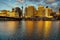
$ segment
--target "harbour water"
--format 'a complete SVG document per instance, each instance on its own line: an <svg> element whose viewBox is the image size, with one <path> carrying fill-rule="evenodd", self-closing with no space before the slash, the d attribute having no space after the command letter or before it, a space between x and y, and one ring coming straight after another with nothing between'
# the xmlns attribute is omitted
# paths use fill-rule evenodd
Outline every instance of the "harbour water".
<svg viewBox="0 0 60 40"><path fill-rule="evenodd" d="M60 21L0 21L0 40L60 40Z"/></svg>

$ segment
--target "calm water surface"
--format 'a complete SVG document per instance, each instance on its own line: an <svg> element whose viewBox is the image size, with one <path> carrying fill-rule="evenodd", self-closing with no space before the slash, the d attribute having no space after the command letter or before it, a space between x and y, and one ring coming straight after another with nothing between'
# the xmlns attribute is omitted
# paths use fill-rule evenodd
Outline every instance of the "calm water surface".
<svg viewBox="0 0 60 40"><path fill-rule="evenodd" d="M0 21L0 40L60 40L60 21Z"/></svg>

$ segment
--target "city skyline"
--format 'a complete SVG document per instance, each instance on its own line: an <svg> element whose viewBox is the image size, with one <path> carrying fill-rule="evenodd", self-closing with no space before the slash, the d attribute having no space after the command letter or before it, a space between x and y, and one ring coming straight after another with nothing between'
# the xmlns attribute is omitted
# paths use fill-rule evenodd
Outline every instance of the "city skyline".
<svg viewBox="0 0 60 40"><path fill-rule="evenodd" d="M24 7L32 4L34 6L37 8L38 8L38 5L49 6L49 7L54 9L56 12L58 9L59 6L60 8L60 0L0 0L0 10L6 9L4 10L10 10L15 7L17 6L21 8L23 6Z"/></svg>

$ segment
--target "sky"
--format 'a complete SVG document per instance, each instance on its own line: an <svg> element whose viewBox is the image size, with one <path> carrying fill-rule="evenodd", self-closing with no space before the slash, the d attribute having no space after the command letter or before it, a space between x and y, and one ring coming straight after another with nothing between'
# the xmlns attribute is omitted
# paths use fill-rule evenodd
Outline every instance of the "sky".
<svg viewBox="0 0 60 40"><path fill-rule="evenodd" d="M32 5L36 7L37 9L38 5L42 5L46 7L47 6L48 6L56 11L57 11L58 7L60 7L60 0L0 0L0 10L5 10L3 9L8 10L10 10L15 7L18 6L21 8L22 6L25 7L29 5Z"/></svg>

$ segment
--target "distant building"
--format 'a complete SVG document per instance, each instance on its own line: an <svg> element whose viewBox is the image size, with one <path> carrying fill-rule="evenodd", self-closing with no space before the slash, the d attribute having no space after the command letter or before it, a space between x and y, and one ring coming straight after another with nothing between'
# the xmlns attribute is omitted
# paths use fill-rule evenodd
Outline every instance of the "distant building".
<svg viewBox="0 0 60 40"><path fill-rule="evenodd" d="M8 11L6 10L1 10L1 13L6 14L7 14Z"/></svg>
<svg viewBox="0 0 60 40"><path fill-rule="evenodd" d="M44 6L38 6L38 14L37 12L38 16L43 17L45 16L45 11Z"/></svg>
<svg viewBox="0 0 60 40"><path fill-rule="evenodd" d="M10 17L16 17L16 13L14 12L8 12L7 16Z"/></svg>
<svg viewBox="0 0 60 40"><path fill-rule="evenodd" d="M51 16L55 16L59 14L55 14L58 12L53 12L49 15Z"/></svg>
<svg viewBox="0 0 60 40"><path fill-rule="evenodd" d="M25 8L25 16L30 17L34 16L34 14L36 11L35 7L33 6L29 6Z"/></svg>
<svg viewBox="0 0 60 40"><path fill-rule="evenodd" d="M7 16L7 14L9 10L1 10L0 12L0 16Z"/></svg>
<svg viewBox="0 0 60 40"><path fill-rule="evenodd" d="M48 8L48 5L45 9L45 15L46 17L51 16L49 15L53 12L51 8Z"/></svg>
<svg viewBox="0 0 60 40"><path fill-rule="evenodd" d="M8 12L7 16L10 17L17 17L15 18L19 17L19 14L16 12L15 7L14 9L13 7L11 12Z"/></svg>

